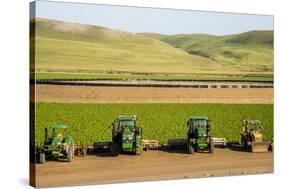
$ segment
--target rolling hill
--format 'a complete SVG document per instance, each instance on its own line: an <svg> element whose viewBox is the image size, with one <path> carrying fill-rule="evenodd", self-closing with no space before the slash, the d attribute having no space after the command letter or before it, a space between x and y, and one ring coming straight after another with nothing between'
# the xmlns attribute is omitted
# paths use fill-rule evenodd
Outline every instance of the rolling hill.
<svg viewBox="0 0 281 189"><path fill-rule="evenodd" d="M65 73L78 73L123 74L151 75L156 74L175 75L180 74L185 76L195 74L203 75L214 74L221 74L225 75L238 74L242 75L249 74L272 74L273 68L273 31L253 31L237 35L221 36L217 36L198 34L189 35L185 34L174 35L170 36L166 35L149 33L132 33L104 27L89 25L37 18L31 21L31 25L35 23L35 32L31 41L31 52L35 52L36 68L36 72ZM35 47L32 45L35 39Z"/></svg>
<svg viewBox="0 0 281 189"><path fill-rule="evenodd" d="M273 72L273 31L250 31L243 33L234 35L218 36L202 34L182 34L169 36L165 36L161 35L148 33L148 34L143 33L143 35L148 36L154 37L175 47L181 49L190 54L196 55L210 59L221 65L225 67L232 67L236 68L242 72Z"/></svg>
<svg viewBox="0 0 281 189"><path fill-rule="evenodd" d="M59 71L66 71L89 72L93 71L120 72L157 73L160 72L177 73L193 71L194 72L199 72L204 68L209 68L212 70L220 66L212 60L202 57L189 54L166 43L154 38L132 33L112 29L96 26L68 23L52 20L36 19L36 47L35 51L36 55L36 70Z"/></svg>

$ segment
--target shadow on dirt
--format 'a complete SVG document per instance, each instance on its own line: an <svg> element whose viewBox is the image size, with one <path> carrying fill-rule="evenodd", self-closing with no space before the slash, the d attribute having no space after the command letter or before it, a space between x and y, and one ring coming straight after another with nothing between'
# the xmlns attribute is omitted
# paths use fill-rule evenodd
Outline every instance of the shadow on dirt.
<svg viewBox="0 0 281 189"><path fill-rule="evenodd" d="M108 150L104 151L96 151L92 149L87 151L87 156L91 156L104 157L113 157L112 153Z"/></svg>
<svg viewBox="0 0 281 189"><path fill-rule="evenodd" d="M227 148L231 150L234 151L244 152L244 150L241 145L237 142L233 142L231 143L227 143L226 149Z"/></svg>
<svg viewBox="0 0 281 189"><path fill-rule="evenodd" d="M181 153L188 154L186 144L186 139L180 138L176 139L169 139L167 142L167 144L160 147L159 146L159 151L161 151L169 153ZM226 146L220 145L216 145L215 148L224 149L229 149L233 151L236 151L243 152L244 150L239 143L240 142L230 142L229 144L228 142ZM210 153L208 151L200 150L197 150L194 152L198 153L206 154Z"/></svg>
<svg viewBox="0 0 281 189"><path fill-rule="evenodd" d="M176 147L164 146L160 146L158 150L163 152L170 153L177 153L186 154L187 152L186 148L182 147L181 148L179 147L178 147L174 148Z"/></svg>
<svg viewBox="0 0 281 189"><path fill-rule="evenodd" d="M159 146L158 151L169 153L188 154L187 148L186 145L186 139L182 139L178 138L179 139L169 139L166 144ZM87 156L106 157L114 157L109 149L102 151L98 150L88 149L87 154ZM233 151L237 151L242 152L244 151L240 144L237 142L233 142L231 143L227 143L227 145L225 146L215 146L215 149L229 149ZM204 154L209 154L209 152L207 151L201 150L197 150L194 152ZM135 154L127 152L122 152L121 155L135 156Z"/></svg>
<svg viewBox="0 0 281 189"><path fill-rule="evenodd" d="M112 155L113 154L109 151L99 151L89 150L91 151L87 151L87 156L91 156L102 157L114 157L118 156L117 154L116 156ZM120 155L123 154L121 155L135 156L135 154L127 152L122 152L118 155Z"/></svg>
<svg viewBox="0 0 281 189"><path fill-rule="evenodd" d="M162 147L157 150L168 153L172 153L185 154L189 154L189 153L186 148L187 147L182 146L184 147L172 147L167 146L164 148ZM209 151L199 150L197 150L193 153L208 154L209 154Z"/></svg>
<svg viewBox="0 0 281 189"><path fill-rule="evenodd" d="M46 161L59 162L68 162L67 159L61 158L46 158ZM74 156L74 158L75 158L75 157Z"/></svg>
<svg viewBox="0 0 281 189"><path fill-rule="evenodd" d="M187 153L186 148L186 139L182 138L178 138L176 139L168 139L167 144L161 145L158 150L163 152L172 153L181 153L185 154Z"/></svg>

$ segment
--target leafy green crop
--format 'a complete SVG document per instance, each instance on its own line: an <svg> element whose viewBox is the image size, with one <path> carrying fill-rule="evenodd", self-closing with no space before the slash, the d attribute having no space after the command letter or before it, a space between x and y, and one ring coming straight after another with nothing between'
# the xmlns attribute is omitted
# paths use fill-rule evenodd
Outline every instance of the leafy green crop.
<svg viewBox="0 0 281 189"><path fill-rule="evenodd" d="M168 139L182 138L186 137L187 128L186 123L190 116L209 116L212 121L212 135L218 137L224 137L229 141L240 141L241 118L245 116L261 120L264 130L265 140L273 140L273 105L253 104L249 105L245 104L242 105L238 104L72 104L50 103L36 103L36 144L42 144L44 137L44 128L49 127L55 123L61 123L69 125L68 133L72 135L76 143L82 143L90 146L94 141L111 141L111 124L118 115L137 115L139 124L143 129L143 138L150 139L158 139L160 143L166 143Z"/></svg>

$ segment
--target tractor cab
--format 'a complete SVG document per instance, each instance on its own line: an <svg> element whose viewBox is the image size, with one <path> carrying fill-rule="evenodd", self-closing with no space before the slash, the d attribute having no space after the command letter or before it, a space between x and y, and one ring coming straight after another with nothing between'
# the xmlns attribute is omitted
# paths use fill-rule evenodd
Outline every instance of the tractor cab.
<svg viewBox="0 0 281 189"><path fill-rule="evenodd" d="M136 118L134 117L120 117L118 120L118 124L121 129L121 131L122 129L124 134L124 132L126 133L133 132L136 128Z"/></svg>
<svg viewBox="0 0 281 189"><path fill-rule="evenodd" d="M136 116L119 116L113 123L113 131L117 132L118 133L122 133L124 135L128 135L133 134L135 130L139 130L137 128L137 122L136 124L137 119Z"/></svg>
<svg viewBox="0 0 281 189"><path fill-rule="evenodd" d="M250 132L257 134L262 132L263 128L261 125L260 120L255 120L243 119L242 122L242 133L252 133Z"/></svg>
<svg viewBox="0 0 281 189"><path fill-rule="evenodd" d="M242 130L242 135L249 135L245 137L251 138L251 136L253 136L252 139L253 141L251 142L263 142L263 137L262 133L263 131L263 127L261 125L260 120L253 120L243 119Z"/></svg>
<svg viewBox="0 0 281 189"><path fill-rule="evenodd" d="M67 125L62 125L56 124L51 126L52 132L51 136L48 136L48 131L46 127L45 130L45 143L55 145L62 145L60 144L64 143L66 135L66 131Z"/></svg>
<svg viewBox="0 0 281 189"><path fill-rule="evenodd" d="M194 138L207 137L209 135L210 127L210 122L208 118L206 117L191 117L189 121L188 120L189 130L190 135L194 137Z"/></svg>

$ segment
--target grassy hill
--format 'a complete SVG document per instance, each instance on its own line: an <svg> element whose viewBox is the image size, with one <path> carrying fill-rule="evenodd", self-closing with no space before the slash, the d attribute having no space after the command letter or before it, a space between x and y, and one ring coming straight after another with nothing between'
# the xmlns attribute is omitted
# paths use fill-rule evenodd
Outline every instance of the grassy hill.
<svg viewBox="0 0 281 189"><path fill-rule="evenodd" d="M253 33L264 36L260 42L261 37L256 35L251 32L238 35L223 36L197 35L177 35L169 36L160 34L144 33L133 33L97 26L64 22L55 20L41 19L37 19L30 22L36 26L34 36L31 40L31 53L35 50L36 70L45 74L43 75L51 79L52 74L65 73L85 74L110 74L141 75L145 77L148 75L156 75L176 77L196 77L218 75L238 75L243 76L252 74L256 77L272 74L272 55L273 51L272 42L266 38L270 38L270 31L265 31L261 33L257 31ZM36 39L35 49L32 41ZM72 77L72 74L68 74L67 77Z"/></svg>
<svg viewBox="0 0 281 189"><path fill-rule="evenodd" d="M157 39L141 35L102 27L68 23L52 20L38 19L36 22L36 70L59 71L82 71L89 72L94 71L119 72L137 72L142 73L153 72L151 73L162 72L176 73L183 72L200 72L202 67L214 70L218 65L213 61L209 59L189 54Z"/></svg>
<svg viewBox="0 0 281 189"><path fill-rule="evenodd" d="M218 36L202 34L182 34L169 36L165 36L154 34L142 34L148 36L153 36L160 40L169 44L175 47L183 50L190 54L196 55L210 59L221 65L226 68L226 70L230 67L236 68L242 72L267 72L269 73L273 71L273 31L251 31L243 33L234 35Z"/></svg>

